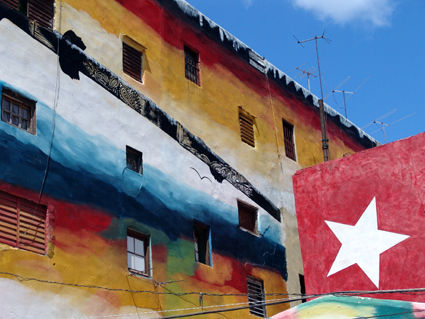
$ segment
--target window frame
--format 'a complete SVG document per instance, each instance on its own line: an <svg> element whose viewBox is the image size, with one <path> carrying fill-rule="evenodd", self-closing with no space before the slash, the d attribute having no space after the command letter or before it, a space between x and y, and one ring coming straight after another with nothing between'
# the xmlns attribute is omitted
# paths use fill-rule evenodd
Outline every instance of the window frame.
<svg viewBox="0 0 425 319"><path fill-rule="evenodd" d="M212 267L212 258L211 235L211 227L198 221L194 221L193 225L193 229L195 257L195 261ZM205 247L205 255L203 256L200 255L200 244ZM200 236L200 232L204 232L204 236ZM205 242L199 242L205 238Z"/></svg>
<svg viewBox="0 0 425 319"><path fill-rule="evenodd" d="M129 272L147 277L151 277L151 265L150 254L151 256L150 247L150 236L146 234L141 233L130 228L128 228L127 231L126 243L127 259L127 267ZM144 265L145 271L138 269L134 268L133 269L129 263L129 257L131 256L142 257L144 260ZM144 255L141 255L136 252L136 243L135 239L143 242ZM131 251L130 252L128 242L130 237L134 241L133 243L134 251Z"/></svg>
<svg viewBox="0 0 425 319"><path fill-rule="evenodd" d="M241 141L245 143L254 148L256 147L255 138L255 117L245 110L244 110L242 106L239 106L238 111L238 115L240 130L240 135Z"/></svg>
<svg viewBox="0 0 425 319"><path fill-rule="evenodd" d="M1 223L0 230L0 243L41 255L46 255L49 237L48 233L49 223L49 215L48 208L45 206L18 196L13 195L4 191L0 191L0 219Z"/></svg>
<svg viewBox="0 0 425 319"><path fill-rule="evenodd" d="M263 304L266 302L264 286L264 282L262 279L248 275L246 277L247 292L249 308L249 311L252 315L264 318L268 317L267 316L266 306ZM253 289L261 289L260 294L256 293L255 291L250 293L250 289L253 285L257 285L257 287L253 287ZM256 305L256 303L260 303L260 305Z"/></svg>
<svg viewBox="0 0 425 319"><path fill-rule="evenodd" d="M200 65L200 55L198 51L194 49L187 45L184 45L185 70L185 78L199 86L201 86Z"/></svg>
<svg viewBox="0 0 425 319"><path fill-rule="evenodd" d="M297 161L296 147L295 142L295 134L294 125L284 119L282 119L282 124L284 141L285 153L286 157L289 158L294 161Z"/></svg>
<svg viewBox="0 0 425 319"><path fill-rule="evenodd" d="M31 100L27 98L15 91L8 88L3 87L1 95L1 121L15 127L34 135L36 134L36 119L35 115L36 113L36 102ZM26 110L28 114L28 118L26 119L28 122L27 128L23 128L21 125L22 118L21 113L22 108ZM13 116L12 103L19 108L18 121L18 125L13 124ZM9 110L5 110L5 101L9 102ZM7 121L3 113L9 114L10 118Z"/></svg>
<svg viewBox="0 0 425 319"><path fill-rule="evenodd" d="M141 152L127 145L126 146L126 168L137 173L141 175L143 175L143 152ZM131 162L132 158L129 158L133 156L137 158L135 160L136 162L134 167L132 163Z"/></svg>
<svg viewBox="0 0 425 319"><path fill-rule="evenodd" d="M238 213L238 224L239 228L248 232L254 235L259 236L258 227L258 208L245 202L238 199L237 201ZM247 223L243 221L248 219L246 217L255 219L255 221L254 222L250 221L249 224L253 224L253 227L247 227ZM252 215L253 217L249 216ZM243 215L245 216L240 216Z"/></svg>

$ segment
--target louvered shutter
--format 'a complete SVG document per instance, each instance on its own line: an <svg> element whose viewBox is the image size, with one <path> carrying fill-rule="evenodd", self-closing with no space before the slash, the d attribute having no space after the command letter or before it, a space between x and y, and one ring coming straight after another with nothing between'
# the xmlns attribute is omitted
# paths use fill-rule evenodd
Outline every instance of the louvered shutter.
<svg viewBox="0 0 425 319"><path fill-rule="evenodd" d="M249 309L250 313L259 317L266 317L266 309L264 303L265 302L264 285L262 280L253 277L247 276L247 289L248 295Z"/></svg>
<svg viewBox="0 0 425 319"><path fill-rule="evenodd" d="M39 25L48 28L53 28L54 6L54 0L29 0L28 5L28 18L37 21Z"/></svg>
<svg viewBox="0 0 425 319"><path fill-rule="evenodd" d="M0 4L1 3L15 10L18 10L19 8L19 0L0 0Z"/></svg>
<svg viewBox="0 0 425 319"><path fill-rule="evenodd" d="M142 52L138 50L123 42L123 72L129 75L133 78L139 81L143 80L142 79Z"/></svg>
<svg viewBox="0 0 425 319"><path fill-rule="evenodd" d="M254 126L254 117L245 111L240 107L239 110L239 118L240 128L241 140L249 145L253 147L255 147Z"/></svg>
<svg viewBox="0 0 425 319"><path fill-rule="evenodd" d="M46 246L46 207L37 204L11 195L0 191L0 242L7 244L14 247L27 250L41 254L45 254Z"/></svg>

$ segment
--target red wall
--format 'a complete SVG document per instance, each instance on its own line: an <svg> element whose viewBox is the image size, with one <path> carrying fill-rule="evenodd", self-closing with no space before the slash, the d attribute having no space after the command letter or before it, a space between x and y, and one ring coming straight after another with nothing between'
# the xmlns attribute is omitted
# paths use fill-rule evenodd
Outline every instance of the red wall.
<svg viewBox="0 0 425 319"><path fill-rule="evenodd" d="M378 290L368 275L357 263L328 276L335 259L343 245L325 221L355 226L372 200L376 199L377 226L378 230L410 236L381 253L379 257L379 290L401 289L425 287L425 133L416 136L355 154L351 156L312 167L298 172L294 177L294 185L296 208L304 268L307 294L311 294L350 290ZM359 253L370 254L367 261L368 267L373 267L372 248L375 243L370 231L360 236L354 237L360 244L364 240L366 249L360 248L352 253L349 258ZM374 297L415 301L425 301L425 294L402 294L381 294Z"/></svg>

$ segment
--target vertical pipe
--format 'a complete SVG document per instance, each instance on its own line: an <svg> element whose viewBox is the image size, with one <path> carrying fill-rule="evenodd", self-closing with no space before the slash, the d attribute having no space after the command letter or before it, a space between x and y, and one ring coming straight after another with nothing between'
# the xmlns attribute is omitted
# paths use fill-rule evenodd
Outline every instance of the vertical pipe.
<svg viewBox="0 0 425 319"><path fill-rule="evenodd" d="M319 77L321 94L321 98L319 101L320 120L321 124L322 142L322 148L324 160L325 162L329 160L328 151L329 146L328 145L328 140L326 130L326 120L324 107L323 98L323 91L321 75L318 46L318 39L320 39L316 36L315 35L316 52Z"/></svg>

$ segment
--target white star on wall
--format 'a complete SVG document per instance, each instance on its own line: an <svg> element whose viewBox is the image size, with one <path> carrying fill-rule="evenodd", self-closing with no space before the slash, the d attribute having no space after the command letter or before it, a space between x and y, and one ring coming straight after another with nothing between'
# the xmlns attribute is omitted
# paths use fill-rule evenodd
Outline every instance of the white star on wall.
<svg viewBox="0 0 425 319"><path fill-rule="evenodd" d="M376 201L374 197L360 218L354 226L329 221L325 221L342 245L335 259L327 276L332 275L354 264L358 265L374 284L379 289L379 284L380 254L408 238L409 236L386 231L378 230L377 219Z"/></svg>

